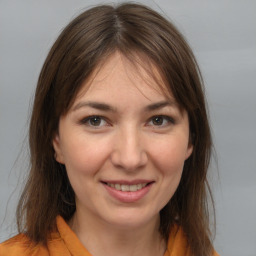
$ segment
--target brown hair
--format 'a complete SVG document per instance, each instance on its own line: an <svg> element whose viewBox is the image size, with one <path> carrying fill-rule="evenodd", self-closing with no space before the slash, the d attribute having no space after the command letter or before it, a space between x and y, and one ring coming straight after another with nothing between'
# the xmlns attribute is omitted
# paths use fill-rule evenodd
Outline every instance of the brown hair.
<svg viewBox="0 0 256 256"><path fill-rule="evenodd" d="M29 141L31 157L31 167L27 183L21 196L17 210L17 223L20 232L26 232L31 239L36 242L45 242L48 232L55 228L56 215L60 215L68 221L76 210L74 193L66 174L64 166L55 161L52 144L53 136L57 131L60 116L66 113L72 104L83 82L90 76L97 66L115 51L117 50L132 61L132 56L144 55L160 70L164 80L180 106L188 113L190 125L190 136L194 147L192 155L186 160L181 180L177 190L169 202L160 212L160 232L167 239L173 224L178 223L183 229L187 237L192 253L197 256L211 255L213 249L210 237L207 196L207 188L210 193L207 178L207 171L210 159L212 144L200 71L192 52L183 37L171 23L154 11L142 5L125 3L115 7L107 5L103 5L89 9L78 16L63 30L50 51L40 74L36 91L30 126Z"/></svg>

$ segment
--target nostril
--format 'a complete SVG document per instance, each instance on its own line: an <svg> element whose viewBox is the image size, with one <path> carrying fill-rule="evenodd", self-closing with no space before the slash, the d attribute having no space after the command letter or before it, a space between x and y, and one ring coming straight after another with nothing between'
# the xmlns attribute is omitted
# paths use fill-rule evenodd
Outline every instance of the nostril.
<svg viewBox="0 0 256 256"><path fill-rule="evenodd" d="M137 170L146 165L147 161L147 156L145 156L143 152L129 152L118 150L116 150L116 151L112 153L111 158L112 163L117 167L121 168L125 170L130 171Z"/></svg>

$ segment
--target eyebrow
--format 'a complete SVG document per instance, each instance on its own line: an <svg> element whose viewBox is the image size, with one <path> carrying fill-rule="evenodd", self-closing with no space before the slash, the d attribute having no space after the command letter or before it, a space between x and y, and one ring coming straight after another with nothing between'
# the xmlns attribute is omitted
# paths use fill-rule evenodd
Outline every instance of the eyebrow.
<svg viewBox="0 0 256 256"><path fill-rule="evenodd" d="M116 112L116 109L113 107L107 104L99 102L94 102L88 101L90 102L79 102L77 105L76 104L72 110L75 111L81 108L85 107L89 107L94 108L96 109L105 111Z"/></svg>
<svg viewBox="0 0 256 256"><path fill-rule="evenodd" d="M167 100L169 101L162 101L155 103L149 105L145 107L146 112L147 111L151 111L156 110L163 108L167 106L173 106L178 105L173 101Z"/></svg>
<svg viewBox="0 0 256 256"><path fill-rule="evenodd" d="M94 108L99 110L113 112L117 112L116 108L113 107L107 104L100 102L96 102L91 101L87 102L80 102L71 109L74 111L75 111L81 108L86 107ZM163 108L167 106L174 106L176 105L175 102L168 100L170 101L162 101L154 103L149 105L144 108L145 111L152 111L157 110Z"/></svg>

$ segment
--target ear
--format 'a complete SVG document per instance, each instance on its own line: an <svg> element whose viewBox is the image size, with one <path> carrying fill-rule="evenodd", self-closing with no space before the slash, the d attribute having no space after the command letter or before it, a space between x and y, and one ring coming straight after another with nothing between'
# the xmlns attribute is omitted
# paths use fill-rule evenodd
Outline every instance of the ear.
<svg viewBox="0 0 256 256"><path fill-rule="evenodd" d="M193 151L193 144L189 142L187 149L185 160L187 160L191 155Z"/></svg>
<svg viewBox="0 0 256 256"><path fill-rule="evenodd" d="M56 134L53 139L52 144L53 142L53 146L55 153L55 157L56 161L62 164L64 164L64 158L62 153L60 141L59 134Z"/></svg>

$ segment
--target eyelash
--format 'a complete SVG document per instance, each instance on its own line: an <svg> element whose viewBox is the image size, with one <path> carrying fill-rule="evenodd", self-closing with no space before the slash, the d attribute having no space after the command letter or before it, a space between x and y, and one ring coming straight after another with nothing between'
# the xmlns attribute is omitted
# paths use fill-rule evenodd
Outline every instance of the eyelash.
<svg viewBox="0 0 256 256"><path fill-rule="evenodd" d="M164 115L155 115L148 119L147 124L147 126L153 126L161 128L164 127L168 126L170 124L175 124L175 121L172 117ZM103 121L106 123L106 126L110 126L110 123L105 117L97 115L91 115L93 116L89 116L83 119L79 122L80 124L85 125L91 127L95 129L98 129L105 125L105 124L101 125L102 120ZM160 118L163 122L166 121L166 122L163 126L162 123L159 125L151 123L153 124L151 124L149 123L156 121L157 118ZM98 121L100 122L100 125L94 125L89 122ZM99 120L96 120L97 119Z"/></svg>
<svg viewBox="0 0 256 256"><path fill-rule="evenodd" d="M175 122L174 118L170 117L171 116L161 115L156 115L152 117L151 117L148 122L149 124L149 122L153 122L153 119L157 120L155 119L157 118L161 118L162 120L168 122L164 125L159 125L159 127L165 127L169 125L169 124L173 124L174 126ZM152 125L158 127L158 125L154 125L154 124Z"/></svg>
<svg viewBox="0 0 256 256"><path fill-rule="evenodd" d="M102 116L94 115L91 116L89 116L85 118L80 121L81 124L86 125L90 127L92 127L96 129L101 127L101 125L98 125L100 126L90 124L90 121L94 121L92 120L97 118L100 119L100 122L103 121L107 123L109 125L108 123L110 122L106 121L106 118Z"/></svg>

